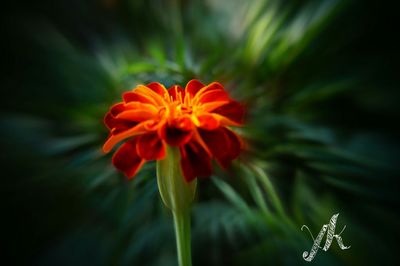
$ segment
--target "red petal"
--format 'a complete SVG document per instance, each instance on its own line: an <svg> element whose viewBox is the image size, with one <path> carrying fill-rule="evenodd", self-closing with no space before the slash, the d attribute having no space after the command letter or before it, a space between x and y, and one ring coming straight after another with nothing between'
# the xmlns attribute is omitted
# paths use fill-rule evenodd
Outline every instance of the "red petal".
<svg viewBox="0 0 400 266"><path fill-rule="evenodd" d="M221 115L237 123L242 124L244 119L244 115L245 111L243 105L235 101L232 101L227 104L217 108L212 111L212 113L216 113Z"/></svg>
<svg viewBox="0 0 400 266"><path fill-rule="evenodd" d="M115 117L109 112L107 112L105 117L104 118L104 122L106 126L110 129L113 129L117 125Z"/></svg>
<svg viewBox="0 0 400 266"><path fill-rule="evenodd" d="M183 118L177 119L171 124L170 125L167 123L163 125L160 129L159 136L166 141L169 145L174 146L178 146L188 143L191 138L193 134L193 124L190 118L184 117Z"/></svg>
<svg viewBox="0 0 400 266"><path fill-rule="evenodd" d="M230 100L228 95L225 91L218 89L214 89L216 90L211 90L204 93L199 97L198 101L199 103L203 103L219 101L228 101Z"/></svg>
<svg viewBox="0 0 400 266"><path fill-rule="evenodd" d="M222 158L218 160L221 165L222 166L226 168L228 167L232 160L236 159L239 156L242 149L242 143L240 139L236 133L226 128L222 128L228 137L229 143L229 152Z"/></svg>
<svg viewBox="0 0 400 266"><path fill-rule="evenodd" d="M132 178L138 171L145 161L137 155L136 148L137 138L135 138L129 141L128 141L121 146L114 154L112 160L113 165L119 170L123 172L128 178Z"/></svg>
<svg viewBox="0 0 400 266"><path fill-rule="evenodd" d="M181 147L180 146L181 160L180 162L183 175L186 181L189 182L197 177L210 176L212 173L211 159L206 152L200 145L195 142L191 142Z"/></svg>
<svg viewBox="0 0 400 266"><path fill-rule="evenodd" d="M146 87L150 88L152 90L161 96L164 97L164 96L167 91L165 87L161 84L157 82L153 82L151 83L146 85Z"/></svg>
<svg viewBox="0 0 400 266"><path fill-rule="evenodd" d="M122 131L128 129L137 125L137 123L132 121L128 121L123 119L116 118L116 116L125 110L124 104L123 103L119 103L113 106L112 106L109 112L107 112L104 118L104 123L111 131L112 129L114 134Z"/></svg>
<svg viewBox="0 0 400 266"><path fill-rule="evenodd" d="M211 152L214 157L219 158L226 155L229 151L229 144L226 133L224 132L222 128L218 128L218 129L210 131L204 130L199 129L198 131L201 137Z"/></svg>
<svg viewBox="0 0 400 266"><path fill-rule="evenodd" d="M128 121L121 119L117 119L108 114L105 118L105 124L111 129L111 133L114 135L122 132L123 131L128 130L138 125L138 122L132 121Z"/></svg>
<svg viewBox="0 0 400 266"><path fill-rule="evenodd" d="M235 133L225 128L221 127L215 130L210 131L199 129L199 133L203 140L206 144L212 154L223 168L227 168L230 164L232 160L239 156L241 149L241 143L239 139Z"/></svg>
<svg viewBox="0 0 400 266"><path fill-rule="evenodd" d="M199 81L194 79L188 82L186 86L185 91L190 94L192 98L195 96L198 91L204 87L206 86Z"/></svg>
<svg viewBox="0 0 400 266"><path fill-rule="evenodd" d="M201 96L205 93L215 90L224 91L224 87L219 83L218 82L214 82L202 88L195 94L196 98L202 97Z"/></svg>
<svg viewBox="0 0 400 266"><path fill-rule="evenodd" d="M114 116L118 115L120 113L125 110L124 103L120 102L122 103L118 103L114 105L110 108L110 113Z"/></svg>
<svg viewBox="0 0 400 266"><path fill-rule="evenodd" d="M183 90L181 86L175 85L168 89L168 92L171 97L172 95L173 100L182 100L180 101L183 102L185 94L185 91ZM179 93L181 98L179 99Z"/></svg>
<svg viewBox="0 0 400 266"><path fill-rule="evenodd" d="M165 156L165 146L164 142L160 139L156 133L149 133L147 134L141 135L137 137L137 147L136 145L138 155L142 158L146 160L159 160L164 158Z"/></svg>

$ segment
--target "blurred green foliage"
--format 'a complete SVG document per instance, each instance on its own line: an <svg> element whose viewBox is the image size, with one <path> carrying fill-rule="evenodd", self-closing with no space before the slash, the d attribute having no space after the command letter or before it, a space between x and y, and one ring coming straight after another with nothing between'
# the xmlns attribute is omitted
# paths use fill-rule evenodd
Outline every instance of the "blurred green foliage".
<svg viewBox="0 0 400 266"><path fill-rule="evenodd" d="M193 265L306 265L301 254L312 247L312 239L299 228L306 223L315 235L334 213L339 213L338 228L348 227L342 235L345 245L351 245L351 249L343 251L334 243L328 252L320 251L312 263L318 265L395 265L398 260L396 242L400 235L398 211L399 135L398 45L391 39L397 30L391 28L398 14L390 7L367 1L233 0L153 0L49 1L16 1L4 5L2 10L3 38L1 49L3 56L2 89L0 121L1 135L1 220L0 255L18 265L176 265L175 243L171 216L163 207L157 191L154 164L147 164L133 181L129 182L111 166L110 157L102 154L101 147L107 135L102 119L109 106L119 100L122 92L142 83L158 81L166 85L183 84L194 77L208 84L216 80L222 82L233 97L247 103L247 125L239 131L247 141L248 149L229 172L217 171L210 180L200 180L196 204L193 209Z"/></svg>

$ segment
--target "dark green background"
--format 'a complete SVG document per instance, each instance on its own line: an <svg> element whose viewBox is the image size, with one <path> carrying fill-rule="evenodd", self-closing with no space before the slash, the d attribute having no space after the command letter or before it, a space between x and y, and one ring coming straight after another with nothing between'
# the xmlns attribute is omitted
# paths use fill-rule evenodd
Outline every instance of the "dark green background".
<svg viewBox="0 0 400 266"><path fill-rule="evenodd" d="M171 215L162 205L157 190L154 163L147 164L133 182L129 182L111 166L110 155L102 155L101 147L107 135L102 119L109 106L120 100L121 93L141 83L160 81L166 85L183 84L194 77L205 83L220 81L234 98L247 104L247 124L239 132L247 141L248 149L227 173L216 168L213 178L200 181L192 222L193 265L394 265L398 262L399 214L398 180L400 164L399 149L399 63L397 10L388 4L378 4L373 1L297 1L259 0L243 1L157 0L49 1L14 1L2 4L1 13L2 94L0 101L1 178L0 183L0 247L1 265L176 265L175 243ZM315 236L334 213L340 213L336 232L348 225L342 236L345 245L351 245L350 250L340 250L335 240L327 252L320 251L312 263L305 263L301 254L312 247L311 237L299 228L306 223Z"/></svg>

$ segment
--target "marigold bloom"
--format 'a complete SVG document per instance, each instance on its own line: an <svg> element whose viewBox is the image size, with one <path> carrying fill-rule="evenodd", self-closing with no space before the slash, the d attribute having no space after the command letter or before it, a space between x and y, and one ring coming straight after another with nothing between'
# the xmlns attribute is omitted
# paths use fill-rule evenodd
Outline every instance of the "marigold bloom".
<svg viewBox="0 0 400 266"><path fill-rule="evenodd" d="M242 105L229 97L220 83L214 82L206 86L196 80L191 80L186 86L185 90L176 85L167 90L162 84L156 82L145 85L140 85L130 91L123 94L123 102L113 105L103 120L110 130L110 135L103 147L104 152L109 152L115 145L124 140L128 140L118 148L112 159L113 165L131 179L147 160L160 160L164 158L166 153L166 145L179 147L181 157L180 164L184 178L188 182L200 176L210 176L212 172L211 159L216 159L222 168L227 168L232 160L239 156L242 140L231 130L226 126L241 126L243 122L244 110Z"/></svg>

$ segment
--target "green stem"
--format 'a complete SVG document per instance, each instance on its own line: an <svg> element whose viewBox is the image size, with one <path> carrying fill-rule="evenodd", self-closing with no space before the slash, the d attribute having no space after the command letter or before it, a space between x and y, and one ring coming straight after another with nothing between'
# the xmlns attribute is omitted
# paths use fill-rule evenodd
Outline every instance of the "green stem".
<svg viewBox="0 0 400 266"><path fill-rule="evenodd" d="M176 243L177 247L177 253L179 266L192 266L191 255L191 240L190 213L190 209L182 212L177 211L173 211L174 224L175 228Z"/></svg>
<svg viewBox="0 0 400 266"><path fill-rule="evenodd" d="M190 230L190 213L196 190L196 179L189 183L184 180L180 166L180 153L178 148L174 147L168 147L167 149L165 159L157 161L157 176L159 191L164 204L172 211L174 222L179 266L192 266L191 255Z"/></svg>

